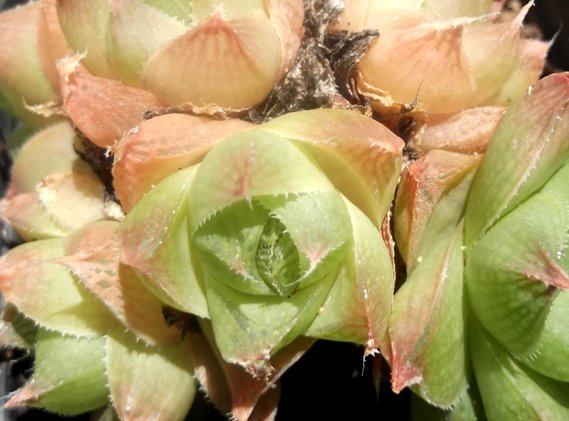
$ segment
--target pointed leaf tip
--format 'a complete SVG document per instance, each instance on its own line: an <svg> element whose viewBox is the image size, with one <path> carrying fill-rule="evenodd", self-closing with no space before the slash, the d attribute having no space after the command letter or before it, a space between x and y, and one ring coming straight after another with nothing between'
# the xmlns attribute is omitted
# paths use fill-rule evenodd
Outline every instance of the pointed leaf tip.
<svg viewBox="0 0 569 421"><path fill-rule="evenodd" d="M542 282L547 286L566 290L569 289L569 275L566 271L543 247L539 247L535 257L536 257L542 260L538 262L531 261L527 263L532 266L522 271L526 278Z"/></svg>
<svg viewBox="0 0 569 421"><path fill-rule="evenodd" d="M396 350L392 348L392 367L391 380L392 390L398 394L405 388L419 383L423 380L422 371L412 362L404 358L402 359L396 354Z"/></svg>

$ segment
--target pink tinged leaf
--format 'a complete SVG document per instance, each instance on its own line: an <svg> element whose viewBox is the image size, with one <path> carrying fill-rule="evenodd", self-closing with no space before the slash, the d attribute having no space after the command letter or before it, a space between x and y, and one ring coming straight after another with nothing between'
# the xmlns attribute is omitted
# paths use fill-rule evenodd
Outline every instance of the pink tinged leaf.
<svg viewBox="0 0 569 421"><path fill-rule="evenodd" d="M196 176L196 182L192 185L190 207L191 229L195 230L215 213L240 200L248 201L255 196L284 195L326 191L334 191L333 185L305 152L287 139L272 133L267 133L260 129L238 134L220 143L206 156ZM295 168L291 173L290 168Z"/></svg>
<svg viewBox="0 0 569 421"><path fill-rule="evenodd" d="M2 321L0 324L0 346L6 349L17 348L30 350L31 352L33 345L29 343L21 336L18 333L11 324Z"/></svg>
<svg viewBox="0 0 569 421"><path fill-rule="evenodd" d="M462 43L462 47L476 81L476 91L468 106L473 106L483 103L497 93L510 75L518 61L518 56L520 52L520 33L523 21L529 9L534 4L530 2L523 7L515 18L510 21L501 23L493 23L486 21L475 22L465 27ZM528 86L520 86L519 96L524 93ZM495 61L499 56L499 62Z"/></svg>
<svg viewBox="0 0 569 421"><path fill-rule="evenodd" d="M23 6L2 12L0 16L0 43L3 47L0 51L0 80L2 87L2 93L16 114L31 124L37 126L45 125L48 121L44 118L32 113L25 108L25 104L32 105L42 104L57 100L57 93L52 85L48 81L43 71L38 50L38 28L42 5L38 2L33 2Z"/></svg>
<svg viewBox="0 0 569 421"><path fill-rule="evenodd" d="M465 154L483 154L489 141L505 111L505 107L493 106L470 108L455 114L447 115L428 116L426 124L422 130L408 143L411 148L422 155L436 149Z"/></svg>
<svg viewBox="0 0 569 421"><path fill-rule="evenodd" d="M187 30L186 25L175 18L163 13L157 8L143 1L135 0L111 0L110 5L110 16L107 30L106 47L107 59L114 70L119 74L122 81L133 86L140 86L140 77L145 63L152 54L169 41L181 35ZM147 30L152 27L152 31Z"/></svg>
<svg viewBox="0 0 569 421"><path fill-rule="evenodd" d="M465 0L458 2L450 0L427 0L421 2L421 10L427 14L437 19L446 19L464 16L478 16L487 14L490 10L492 0Z"/></svg>
<svg viewBox="0 0 569 421"><path fill-rule="evenodd" d="M384 126L358 113L341 110L327 110L322 109L287 114L261 126L262 130L272 132L293 140L297 140L314 147L314 153L311 154L337 189L364 212L373 222L380 226L390 206L401 169L403 141Z"/></svg>
<svg viewBox="0 0 569 421"><path fill-rule="evenodd" d="M78 166L71 171L45 177L37 189L39 201L48 214L57 224L70 232L75 230L89 222L109 218L115 215L120 218L121 213L116 204L107 197L103 184L90 170Z"/></svg>
<svg viewBox="0 0 569 421"><path fill-rule="evenodd" d="M196 166L185 169L171 175L161 182L158 187L150 191L129 213L120 228L121 246L121 261L133 268L147 286L159 299L173 307L204 317L209 317L203 287L196 275L187 225L188 211L187 195L195 176Z"/></svg>
<svg viewBox="0 0 569 421"><path fill-rule="evenodd" d="M223 107L239 109L248 108L262 101L268 94L279 76L279 72L282 65L281 48L275 30L267 18L261 13L252 13L247 16L227 21L218 13L214 13L196 27L177 38L154 54L147 63L143 73L143 86L156 94L158 98L169 104L191 103L200 106L214 104Z"/></svg>
<svg viewBox="0 0 569 421"><path fill-rule="evenodd" d="M22 157L17 160L15 167L16 181L12 191L31 189L33 183L45 174L61 169L65 171L45 176L34 188L32 193L24 193L16 195L7 201L3 216L12 222L20 234L27 239L47 238L67 235L86 223L100 219L123 217L118 205L108 198L103 185L86 164L76 158L68 139L61 139L61 143L54 140L54 146L43 153L42 146L51 139L43 137L34 137L30 149L24 147ZM39 168L29 173L27 166L33 164L39 155L45 159L51 156L56 164L49 163L44 166L38 162ZM48 133L50 136L60 134L60 126L47 129L55 131ZM69 127L64 126L62 136L68 135ZM34 156L38 149L42 149L42 153ZM61 152L61 157L54 156Z"/></svg>
<svg viewBox="0 0 569 421"><path fill-rule="evenodd" d="M107 60L107 29L110 16L110 0L71 1L65 0L56 0L58 19L62 30L68 42L76 53L87 54L84 61L87 68L95 74L103 78L118 79L118 75Z"/></svg>
<svg viewBox="0 0 569 421"><path fill-rule="evenodd" d="M174 346L150 347L139 341L129 333L125 333L120 329L116 329L107 339L107 350L106 370L109 383L111 400L120 419L126 421L146 420L167 421L180 421L184 419L192 404L197 388L193 375L193 366L189 356L187 344L183 343ZM165 393L156 393L160 391Z"/></svg>
<svg viewBox="0 0 569 421"><path fill-rule="evenodd" d="M366 346L365 354L375 354L383 344L389 316L391 310L394 285L394 268L386 245L378 229L352 204L345 200L351 219L354 242L348 261L332 287L327 299L306 334L312 337L358 343Z"/></svg>
<svg viewBox="0 0 569 421"><path fill-rule="evenodd" d="M268 3L268 12L270 20L278 35L280 41L283 59L281 69L282 74L288 71L293 64L297 54L304 32L303 22L304 20L304 8L302 0L270 0Z"/></svg>
<svg viewBox="0 0 569 421"><path fill-rule="evenodd" d="M21 237L26 241L31 241L56 237L62 237L70 233L69 230L61 226L49 215L41 204L38 193L25 193L17 195L5 203L5 207L0 214L10 222Z"/></svg>
<svg viewBox="0 0 569 421"><path fill-rule="evenodd" d="M381 17L375 17L375 22L370 18L371 27L381 29L381 37L373 43L371 47L359 64L361 75L359 86L362 91L381 96L390 96L395 101L401 103L411 103L417 98L420 105L431 113L448 113L463 109L470 103L476 89L475 79L462 49L463 27L471 21L463 18L441 22L430 22L417 13L401 13L396 17L390 16L390 12L382 11Z"/></svg>
<svg viewBox="0 0 569 421"><path fill-rule="evenodd" d="M254 126L249 123L239 120L215 120L207 117L175 114L168 114L144 121L128 132L114 148L115 160L113 167L114 186L123 207L127 212L138 202L147 191L168 175L178 170L200 162L212 146L224 138L239 132L247 130Z"/></svg>
<svg viewBox="0 0 569 421"><path fill-rule="evenodd" d="M440 150L433 150L407 167L403 173L398 191L394 210L395 226L395 236L398 248L407 265L411 268L415 265L419 256L419 250L427 224L440 201L448 193L462 182L476 167L479 161L479 157L448 152ZM454 217L460 217L461 210ZM458 204L461 209L463 204Z"/></svg>
<svg viewBox="0 0 569 421"><path fill-rule="evenodd" d="M493 14L495 13L497 14L502 12L504 5L505 4L507 0L492 0L491 5L491 9L490 9Z"/></svg>
<svg viewBox="0 0 569 421"><path fill-rule="evenodd" d="M60 75L60 85L63 108L76 127L95 144L101 147L111 146L122 137L124 133L143 120L144 111L161 106L152 93L137 88L126 86L121 82L92 75L79 64L80 56L64 58L58 64Z"/></svg>
<svg viewBox="0 0 569 421"><path fill-rule="evenodd" d="M389 324L390 362L392 369L392 388L397 393L405 387L418 383L421 396L437 406L448 408L455 404L467 388L465 345L465 309L463 299L463 278L461 242L462 223L447 241L433 246L430 253L424 256L423 261L411 271L407 280L395 295L394 305Z"/></svg>
<svg viewBox="0 0 569 421"><path fill-rule="evenodd" d="M538 281L543 283L547 286L556 289L569 289L569 275L565 269L550 254L550 252L543 247L537 246L537 250L529 256L530 260L526 260L527 266L520 268L520 271L526 278Z"/></svg>
<svg viewBox="0 0 569 421"><path fill-rule="evenodd" d="M78 280L106 306L119 321L149 345L180 343L181 335L177 328L166 324L162 310L162 304L141 282L129 267L120 263L120 240L116 233L119 223L110 221L101 221L90 225L73 236L71 242L76 243L68 247L68 256L57 261L69 268Z"/></svg>
<svg viewBox="0 0 569 421"><path fill-rule="evenodd" d="M75 132L68 121L63 121L54 124L38 132L24 143L14 161L11 172L11 181L7 194L9 198L17 194L35 192L37 184L46 176L69 170L80 162L78 156L74 150L73 145L76 138Z"/></svg>
<svg viewBox="0 0 569 421"><path fill-rule="evenodd" d="M282 374L300 358L310 347L314 341L304 337L300 337L274 355L271 359L271 364L275 371L269 383L265 378L255 378L242 367L224 361L215 345L209 321L202 321L200 324L201 330L192 330L188 332L191 357L194 363L196 377L207 395L221 412L231 414L237 421L266 420L272 420L278 403L279 394L274 388Z"/></svg>
<svg viewBox="0 0 569 421"><path fill-rule="evenodd" d="M41 13L38 26L38 52L42 67L47 79L54 88L59 87L59 73L56 66L57 60L72 54L72 50L68 43L61 29L57 15L56 0L41 0Z"/></svg>
<svg viewBox="0 0 569 421"><path fill-rule="evenodd" d="M566 251L567 243L567 230L558 228L569 226L569 190L567 182L569 167L566 163L541 189L502 218L470 249L466 263L467 282L472 309L478 319L491 334L517 358L533 369L566 382L569 378L569 366L563 363L569 358L569 348L567 338L567 315L569 292L568 260Z"/></svg>
<svg viewBox="0 0 569 421"><path fill-rule="evenodd" d="M7 300L12 302L20 311L43 327L63 333L81 336L92 336L104 334L106 330L114 321L108 310L83 287L76 282L66 269L55 263L55 260L64 256L63 239L49 239L26 243L12 250L0 260L0 289Z"/></svg>
<svg viewBox="0 0 569 421"><path fill-rule="evenodd" d="M569 79L569 73L557 73L549 76L539 81L529 92L527 96L509 108L497 128L475 178L469 199L465 226L466 244L471 244L486 232L500 217L513 208L542 186L569 158Z"/></svg>
<svg viewBox="0 0 569 421"><path fill-rule="evenodd" d="M523 39L520 44L516 62L508 78L502 85L499 92L487 102L495 104L501 104L508 106L514 102L520 100L527 91L527 89L537 81L542 73L545 65L547 53L552 44L532 39Z"/></svg>
<svg viewBox="0 0 569 421"><path fill-rule="evenodd" d="M103 338L80 338L39 329L37 337L34 371L31 379L11 397L4 407L9 408L21 406L29 406L43 408L48 411L66 415L77 415L95 409L104 405L108 402L108 390L104 368L105 348Z"/></svg>

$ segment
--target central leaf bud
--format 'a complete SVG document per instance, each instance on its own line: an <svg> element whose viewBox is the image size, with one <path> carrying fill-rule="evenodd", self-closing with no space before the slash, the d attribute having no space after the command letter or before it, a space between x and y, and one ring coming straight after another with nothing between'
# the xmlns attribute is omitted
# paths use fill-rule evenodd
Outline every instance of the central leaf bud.
<svg viewBox="0 0 569 421"><path fill-rule="evenodd" d="M298 251L291 237L283 223L273 216L271 216L265 225L257 246L256 257L256 264L257 270L261 278L281 296L291 296L296 290L298 286L298 280L300 276L299 259Z"/></svg>

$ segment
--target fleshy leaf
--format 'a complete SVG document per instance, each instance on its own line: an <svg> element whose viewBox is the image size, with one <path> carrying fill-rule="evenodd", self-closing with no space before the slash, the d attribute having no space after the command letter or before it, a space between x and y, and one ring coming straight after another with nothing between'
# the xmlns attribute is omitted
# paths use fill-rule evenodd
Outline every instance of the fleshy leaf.
<svg viewBox="0 0 569 421"><path fill-rule="evenodd" d="M471 21L463 17L446 21L430 21L416 13L406 13L399 11L396 17L392 11L382 11L381 15L374 17L375 21L368 21L368 27L381 29L381 39L376 40L359 64L361 74L360 89L364 92L378 93L391 96L396 102L411 103L417 98L420 104L431 113L447 113L466 108L476 88L476 81L472 74L468 61L462 50L463 27ZM440 78L441 73L445 75L444 82Z"/></svg>
<svg viewBox="0 0 569 421"><path fill-rule="evenodd" d="M43 72L38 49L38 28L41 12L41 2L32 2L21 7L11 9L0 14L0 43L3 47L0 52L0 95L8 102L10 107L20 118L24 118L27 122L35 126L45 125L48 121L43 117L34 114L26 109L25 105L36 105L58 100L57 91L51 86Z"/></svg>
<svg viewBox="0 0 569 421"><path fill-rule="evenodd" d="M384 126L358 113L342 110L326 109L286 114L262 125L261 129L290 139L297 140L307 147L310 154L337 189L368 216L379 228L391 204L401 169L403 141Z"/></svg>
<svg viewBox="0 0 569 421"><path fill-rule="evenodd" d="M452 408L446 410L430 405L416 394L412 394L411 399L411 416L413 420L430 421L473 421L486 420L483 407L477 386L471 381L468 390Z"/></svg>
<svg viewBox="0 0 569 421"><path fill-rule="evenodd" d="M334 192L293 195L284 200L272 200L268 197L253 198L251 205L242 201L214 215L203 224L194 235L194 240L203 263L203 271L210 314L217 344L224 359L244 366L255 375L270 376L270 372L265 373L270 355L304 332L316 315L337 275L339 266L345 257L350 240L349 221L345 205ZM271 284L267 285L259 275L255 253L259 251L258 242L269 219L268 211L284 225L292 240L299 256L301 277L293 281L287 280L280 293ZM268 210L260 208L257 200ZM292 294L282 296L285 291Z"/></svg>
<svg viewBox="0 0 569 421"><path fill-rule="evenodd" d="M106 384L105 367L105 342L103 338L79 338L40 329L37 335L35 364L32 379L14 394L4 406L8 408L25 405L41 408L64 415L77 415L95 409L104 405L108 402L108 389Z"/></svg>
<svg viewBox="0 0 569 421"><path fill-rule="evenodd" d="M24 349L31 351L33 348L36 338L38 328L35 322L24 315L10 302L4 302L3 306L2 319L0 322L0 346L8 347L12 347Z"/></svg>
<svg viewBox="0 0 569 421"><path fill-rule="evenodd" d="M188 229L188 203L187 196L194 179L197 167L193 166L172 174L147 193L128 214L120 228L121 246L121 261L132 267L149 289L164 302L175 308L204 317L208 316L204 288L196 273L198 265L193 258Z"/></svg>
<svg viewBox="0 0 569 421"><path fill-rule="evenodd" d="M226 137L251 128L253 125L237 119L225 120L215 120L207 117L173 113L153 118L142 122L127 133L113 149L115 156L113 168L114 186L124 209L128 211L149 190L168 175L178 170L200 162L214 144Z"/></svg>
<svg viewBox="0 0 569 421"><path fill-rule="evenodd" d="M107 147L112 145L123 136L123 134L142 120L144 112L150 109L159 107L161 103L150 93L143 90L125 85L121 82L92 75L78 62L84 60L83 56L72 56L61 60L58 65L61 78L60 85L63 108L74 124L87 138L100 147Z"/></svg>
<svg viewBox="0 0 569 421"><path fill-rule="evenodd" d="M312 345L313 340L305 337L300 337L274 355L271 359L271 364L275 369L275 373L270 382L263 378L254 378L241 367L224 361L215 344L211 325L208 321L202 320L199 325L201 329L192 329L188 331L190 351L195 368L195 375L208 396L220 411L231 414L237 421L244 421L256 419L270 421L275 415L263 416L258 412L265 414L276 410L278 402L278 396L270 395L277 385L277 381L284 372L301 357L306 350Z"/></svg>
<svg viewBox="0 0 569 421"><path fill-rule="evenodd" d="M429 15L439 19L443 19L455 17L468 16L477 16L489 13L492 0L463 0L458 2L453 0L426 0L421 2L421 9L428 13Z"/></svg>
<svg viewBox="0 0 569 421"><path fill-rule="evenodd" d="M183 22L189 25L193 22L192 11L194 9L193 2L189 2L185 0L142 0L142 2L160 10L164 13L170 16L174 17Z"/></svg>
<svg viewBox="0 0 569 421"><path fill-rule="evenodd" d="M144 286L133 271L127 266L120 263L120 251L119 247L120 239L116 234L119 223L111 221L101 221L90 225L84 229L74 234L71 240L71 245L66 248L70 255L57 261L68 267L80 282L91 292L117 317L119 321L149 345L180 343L181 335L176 326L168 326L165 321L161 302L148 290Z"/></svg>
<svg viewBox="0 0 569 421"><path fill-rule="evenodd" d="M508 109L497 128L475 178L469 198L465 223L465 240L467 245L471 245L477 240L502 216L527 198L544 184L569 158L569 79L569 73L560 73L551 75L541 80L531 89L526 97Z"/></svg>
<svg viewBox="0 0 569 421"><path fill-rule="evenodd" d="M115 0L110 2L110 16L106 46L107 58L111 66L120 75L120 79L130 85L139 86L141 82L141 74L145 64L151 55L166 45L172 40L185 33L187 29L183 23L141 0ZM152 32L147 30L153 28Z"/></svg>
<svg viewBox="0 0 569 421"><path fill-rule="evenodd" d="M540 420L544 419L561 420L569 418L569 384L557 381L534 372L524 367L514 359L498 344L478 326L473 326L470 330L470 347L474 370L486 413L488 419L504 420L509 419Z"/></svg>
<svg viewBox="0 0 569 421"><path fill-rule="evenodd" d="M534 4L530 2L523 7L515 18L510 21L492 24L486 21L477 21L465 27L461 44L464 52L476 81L477 88L469 105L472 106L482 103L491 97L509 77L518 59L520 44L520 30L524 19L529 9ZM492 65L498 56L500 60L498 65ZM519 92L524 92L528 86L522 86Z"/></svg>
<svg viewBox="0 0 569 421"><path fill-rule="evenodd" d="M299 286L295 281L300 278L300 261L298 251L291 237L283 223L277 218L273 216L269 216L261 233L255 254L256 265L258 273L265 283L271 287L281 296L291 296Z"/></svg>
<svg viewBox="0 0 569 421"><path fill-rule="evenodd" d="M366 354L377 352L378 348L383 345L389 316L392 306L392 299L394 284L394 270L388 250L378 230L373 224L357 207L345 200L350 215L353 234L353 247L343 268L331 289L326 301L319 310L318 314L305 335L325 339L359 343L366 346Z"/></svg>
<svg viewBox="0 0 569 421"><path fill-rule="evenodd" d="M56 223L71 232L90 222L121 214L120 210L116 209L117 205L107 197L104 186L98 177L91 170L76 166L72 171L49 176L44 178L42 182L38 187L38 198L43 208Z"/></svg>
<svg viewBox="0 0 569 421"><path fill-rule="evenodd" d="M249 132L235 135L213 149L204 159L190 193L192 199L190 203L191 230L195 229L212 215L229 205L242 199L249 200L254 196L284 194L295 194L314 191L332 191L332 184L304 152L282 137L256 130Z"/></svg>
<svg viewBox="0 0 569 421"><path fill-rule="evenodd" d="M420 258L422 245L425 244L427 251L443 237L446 228L456 226L462 217L466 198L472 179L473 174L479 161L479 157L438 150L434 150L407 166L402 175L397 194L394 210L396 244L409 270L415 266ZM436 210L444 213L431 221Z"/></svg>
<svg viewBox="0 0 569 421"><path fill-rule="evenodd" d="M169 104L185 103L190 102L199 106L214 104L224 107L239 109L250 107L265 99L280 75L281 61L281 46L276 33L266 16L260 13L253 13L227 22L219 13L215 13L188 32L178 37L151 57L147 63L143 73L143 86L153 92L163 101Z"/></svg>
<svg viewBox="0 0 569 421"><path fill-rule="evenodd" d="M539 40L531 39L523 39L520 44L519 48L520 52L517 56L517 61L508 79L502 85L499 92L487 102L494 104L501 104L507 106L511 105L512 103L521 99L527 90L526 88L535 83L539 78L543 71L545 64L548 51L551 44Z"/></svg>
<svg viewBox="0 0 569 421"><path fill-rule="evenodd" d="M227 19L234 19L248 14L254 12L260 12L266 15L266 2L263 0L246 0L242 1L228 0L193 0L193 15L197 21L201 21L205 20L213 14L217 12Z"/></svg>
<svg viewBox="0 0 569 421"><path fill-rule="evenodd" d="M422 397L434 405L445 408L453 406L465 392L467 388L465 330L466 320L463 293L462 223L446 241L430 245L431 249L413 269L405 282L395 295L393 311L389 321L390 360L392 371L392 388L397 392L410 385L417 383Z"/></svg>
<svg viewBox="0 0 569 421"><path fill-rule="evenodd" d="M30 193L36 191L37 184L46 176L69 170L75 165L81 165L78 156L74 150L73 145L76 138L76 134L68 121L63 121L52 125L38 132L24 143L23 147L19 151L11 170L11 181L7 197L20 193Z"/></svg>
<svg viewBox="0 0 569 421"><path fill-rule="evenodd" d="M469 294L474 312L484 327L505 347L528 366L549 376L565 381L569 381L569 367L563 363L569 356L569 348L567 340L567 303L569 299L569 263L566 253L568 239L567 228L569 224L569 190L567 182L569 175L569 165L565 166L554 175L542 189L497 222L467 253L466 276Z"/></svg>
<svg viewBox="0 0 569 421"><path fill-rule="evenodd" d="M187 344L183 343L174 346L162 347L149 347L138 341L131 333L125 333L120 329L116 329L107 339L107 350L106 370L109 382L111 400L121 420L126 421L144 420L169 421L180 421L184 419L192 404L197 388L193 375L193 366L189 356ZM157 391L169 391L174 393L157 393Z"/></svg>
<svg viewBox="0 0 569 421"><path fill-rule="evenodd" d="M41 13L38 25L38 38L37 42L38 48L38 52L43 71L50 84L56 89L59 85L59 73L56 66L57 60L72 54L72 50L68 43L62 31L57 14L56 4L57 0L41 0Z"/></svg>
<svg viewBox="0 0 569 421"><path fill-rule="evenodd" d="M2 212L2 216L7 219L22 238L27 241L31 241L56 237L62 237L70 233L69 229L61 226L49 215L41 204L38 192L20 194L7 201L5 208Z"/></svg>
<svg viewBox="0 0 569 421"><path fill-rule="evenodd" d="M66 269L55 263L55 259L62 257L65 253L62 239L48 239L23 244L12 250L0 260L0 289L5 298L13 303L20 311L43 327L63 333L80 336L91 336L103 334L114 321L108 310L83 287L76 282Z"/></svg>
<svg viewBox="0 0 569 421"><path fill-rule="evenodd" d="M108 24L110 20L110 0L71 1L65 0L56 0L58 18L63 32L71 47L78 53L87 53L84 62L86 66L95 74L101 77L113 79L118 79L116 71L110 65L106 56L106 42L108 31Z"/></svg>
<svg viewBox="0 0 569 421"><path fill-rule="evenodd" d="M467 154L481 154L485 151L489 141L505 111L505 107L492 106L472 108L449 115L429 116L425 126L409 143L410 147L416 152L424 154L432 150L440 149L452 152Z"/></svg>

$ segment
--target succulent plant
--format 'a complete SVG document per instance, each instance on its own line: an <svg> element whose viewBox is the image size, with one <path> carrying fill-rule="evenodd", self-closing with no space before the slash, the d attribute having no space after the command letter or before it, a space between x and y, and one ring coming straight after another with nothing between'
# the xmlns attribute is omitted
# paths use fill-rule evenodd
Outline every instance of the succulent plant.
<svg viewBox="0 0 569 421"><path fill-rule="evenodd" d="M25 122L33 133L14 154L11 181L0 211L24 240L0 259L0 290L5 302L0 330L0 345L21 349L35 360L33 374L9 398L4 407L30 406L65 415L96 411L95 419L184 420L199 389L221 413L238 420L274 420L278 415L281 377L319 339L356 344L361 351L363 369L373 371L377 385L389 376L394 393L411 388L413 419L566 419L569 415L569 328L566 322L568 200L567 186L569 73L557 73L538 80L549 44L522 36L520 28L531 2L513 14L500 13L503 2L368 1L279 1L39 0L0 14L0 39L10 47L0 50L0 106ZM323 108L305 109L310 96L327 96ZM275 118L270 110L276 97L288 112Z"/></svg>
<svg viewBox="0 0 569 421"><path fill-rule="evenodd" d="M453 114L464 109L484 105L507 105L521 96L525 89L539 77L548 47L546 43L534 40L520 38L521 24L531 5L531 1L512 19L504 18L495 10L499 2L471 0L453 2L372 0L363 5L356 0L347 0L345 9L338 19L337 29L356 31L377 27L382 34L372 45L358 66L358 81L361 91L371 96L380 108L415 102L432 114ZM500 56L499 67L492 62Z"/></svg>

